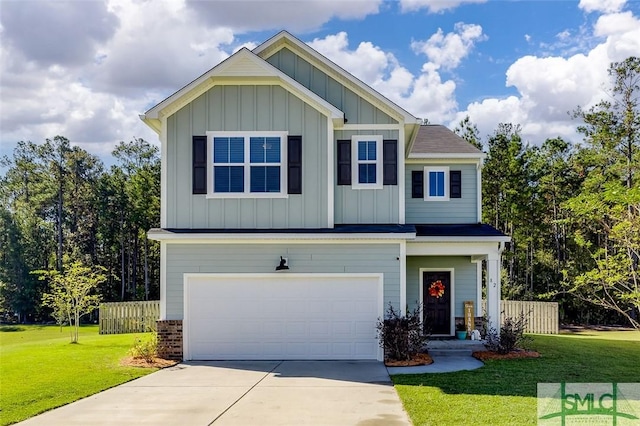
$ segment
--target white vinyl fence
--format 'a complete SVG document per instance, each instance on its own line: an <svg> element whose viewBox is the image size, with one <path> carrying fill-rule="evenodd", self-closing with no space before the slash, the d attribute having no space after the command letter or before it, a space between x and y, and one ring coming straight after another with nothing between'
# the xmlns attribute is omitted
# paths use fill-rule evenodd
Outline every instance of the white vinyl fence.
<svg viewBox="0 0 640 426"><path fill-rule="evenodd" d="M558 334L559 330L559 319L558 302L522 301L502 300L500 305L501 313L501 325L504 321L505 317L517 318L522 312L528 320L525 332L529 333L546 334ZM483 311L486 311L486 300L483 300Z"/></svg>
<svg viewBox="0 0 640 426"><path fill-rule="evenodd" d="M143 332L152 331L156 331L156 322L159 318L160 310L160 301L142 301L124 302L102 303L99 308L99 334L117 334Z"/></svg>

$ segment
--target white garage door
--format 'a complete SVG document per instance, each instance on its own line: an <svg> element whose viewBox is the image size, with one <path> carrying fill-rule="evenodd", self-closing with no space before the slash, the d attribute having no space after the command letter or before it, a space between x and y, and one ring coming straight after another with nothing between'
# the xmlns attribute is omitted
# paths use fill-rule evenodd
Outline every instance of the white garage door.
<svg viewBox="0 0 640 426"><path fill-rule="evenodd" d="M381 359L375 328L376 320L382 316L382 275L346 274L184 274L184 355L186 360L246 360L269 359Z"/></svg>

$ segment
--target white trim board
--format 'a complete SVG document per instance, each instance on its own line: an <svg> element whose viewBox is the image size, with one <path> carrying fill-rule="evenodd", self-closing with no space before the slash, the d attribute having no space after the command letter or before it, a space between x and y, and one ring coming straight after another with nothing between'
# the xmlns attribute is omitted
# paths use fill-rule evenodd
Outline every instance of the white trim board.
<svg viewBox="0 0 640 426"><path fill-rule="evenodd" d="M177 233L173 233L169 231L153 229L146 233L149 239L171 243L240 243L244 244L253 243L276 243L280 241L291 243L298 241L302 243L317 243L321 242L336 243L364 243L369 244L377 242L384 244L390 244L399 243L415 237L415 234L409 233L387 234L362 234L358 233L348 234L305 234L283 233L222 233L218 234L204 233L191 233L187 234Z"/></svg>

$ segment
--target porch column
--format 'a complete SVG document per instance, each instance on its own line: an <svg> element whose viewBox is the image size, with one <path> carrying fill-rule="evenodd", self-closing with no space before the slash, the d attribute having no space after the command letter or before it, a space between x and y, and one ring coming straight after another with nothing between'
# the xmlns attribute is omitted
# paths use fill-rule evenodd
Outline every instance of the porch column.
<svg viewBox="0 0 640 426"><path fill-rule="evenodd" d="M488 254L487 261L487 306L488 326L489 330L493 328L500 334L500 315L501 311L500 304L501 293L500 284L500 254L498 253Z"/></svg>

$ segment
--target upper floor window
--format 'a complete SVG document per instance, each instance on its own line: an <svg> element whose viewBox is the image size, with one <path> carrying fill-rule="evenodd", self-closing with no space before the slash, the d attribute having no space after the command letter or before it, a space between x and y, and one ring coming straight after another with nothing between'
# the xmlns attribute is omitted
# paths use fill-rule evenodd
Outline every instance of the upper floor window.
<svg viewBox="0 0 640 426"><path fill-rule="evenodd" d="M425 192L424 196L425 200L440 200L444 201L449 200L449 167L424 167L425 185Z"/></svg>
<svg viewBox="0 0 640 426"><path fill-rule="evenodd" d="M374 136L368 135L357 135L352 137L351 145L353 162L352 169L352 187L356 189L370 188L373 189L379 189L383 187L383 167L382 162L383 158L382 151L382 136L378 135Z"/></svg>
<svg viewBox="0 0 640 426"><path fill-rule="evenodd" d="M212 154L208 170L210 190L206 192L212 197L275 197L286 196L286 151L284 143L287 139L287 132L207 132L209 148L208 152Z"/></svg>
<svg viewBox="0 0 640 426"><path fill-rule="evenodd" d="M423 199L427 201L446 201L450 199L462 198L462 170L449 170L449 167L424 167L424 170L413 170L411 173L411 197Z"/></svg>

